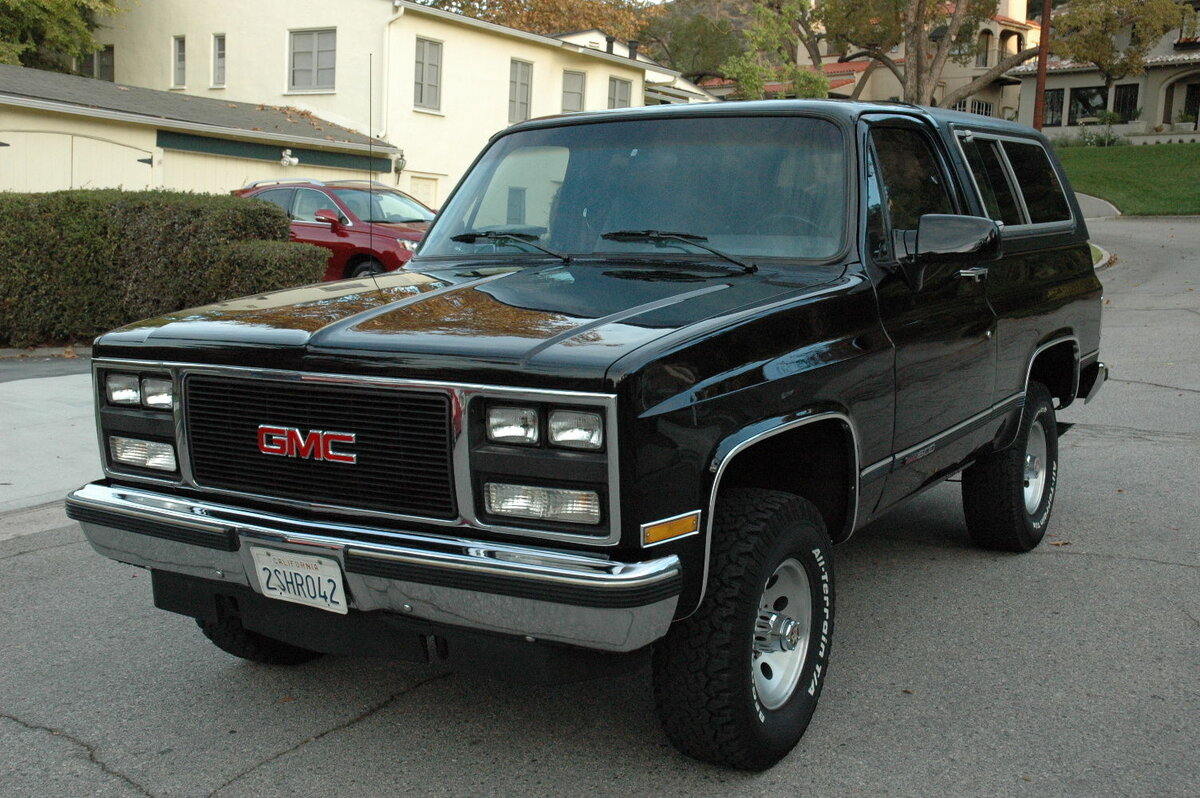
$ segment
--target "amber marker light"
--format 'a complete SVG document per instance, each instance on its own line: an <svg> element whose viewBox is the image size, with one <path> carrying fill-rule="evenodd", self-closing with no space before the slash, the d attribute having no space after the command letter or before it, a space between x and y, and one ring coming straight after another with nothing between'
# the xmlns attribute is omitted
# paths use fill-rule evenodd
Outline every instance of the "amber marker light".
<svg viewBox="0 0 1200 798"><path fill-rule="evenodd" d="M641 526L642 546L650 546L676 539L699 532L699 527L701 511L697 510L685 514L647 524Z"/></svg>

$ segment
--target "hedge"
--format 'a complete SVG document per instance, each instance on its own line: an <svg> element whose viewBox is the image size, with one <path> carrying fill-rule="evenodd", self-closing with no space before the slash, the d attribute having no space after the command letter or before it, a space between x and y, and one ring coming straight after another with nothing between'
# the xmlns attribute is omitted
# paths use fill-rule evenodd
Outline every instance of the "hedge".
<svg viewBox="0 0 1200 798"><path fill-rule="evenodd" d="M0 345L26 346L40 343L84 339L137 320L188 307L234 297L314 282L324 273L328 252L320 247L287 243L288 221L283 211L271 204L232 197L158 191L78 190L43 194L0 193Z"/></svg>

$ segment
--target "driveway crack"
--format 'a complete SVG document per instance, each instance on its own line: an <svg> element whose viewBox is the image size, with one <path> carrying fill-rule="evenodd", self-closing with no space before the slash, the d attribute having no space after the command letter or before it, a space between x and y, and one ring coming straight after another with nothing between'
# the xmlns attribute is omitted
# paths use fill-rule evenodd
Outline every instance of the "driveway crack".
<svg viewBox="0 0 1200 798"><path fill-rule="evenodd" d="M219 793L251 773L303 747L320 740L329 735L349 728L369 718L392 705L401 698L411 694L425 685L451 676L454 672L446 672L419 681L407 688L391 695L382 701L350 719L300 741L294 745L269 756L240 772L210 792L207 798L213 798Z"/></svg>
<svg viewBox="0 0 1200 798"><path fill-rule="evenodd" d="M1175 391L1200 394L1200 390L1168 385L1154 382L1135 380L1109 378L1109 381L1118 383L1142 385L1167 389Z"/></svg>
<svg viewBox="0 0 1200 798"><path fill-rule="evenodd" d="M0 718L10 721L28 730L44 732L52 736L64 739L83 749L86 753L88 760L97 766L103 773L123 781L142 795L154 798L154 794L141 784L122 772L116 770L99 758L97 747L68 733L61 729L31 723L6 713L0 712Z"/></svg>
<svg viewBox="0 0 1200 798"><path fill-rule="evenodd" d="M58 544L25 550L0 557L0 561L3 561L30 554L40 552L76 545L85 544L87 541L71 541L66 543Z"/></svg>

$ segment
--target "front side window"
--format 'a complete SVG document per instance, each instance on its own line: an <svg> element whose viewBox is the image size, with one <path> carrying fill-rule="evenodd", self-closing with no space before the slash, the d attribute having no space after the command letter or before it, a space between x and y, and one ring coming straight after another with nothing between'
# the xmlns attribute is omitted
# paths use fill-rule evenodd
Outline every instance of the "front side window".
<svg viewBox="0 0 1200 798"><path fill-rule="evenodd" d="M335 202L321 192L310 189L297 189L292 211L292 217L296 221L316 222L315 214L319 210L337 210Z"/></svg>
<svg viewBox="0 0 1200 798"><path fill-rule="evenodd" d="M184 87L186 84L186 41L184 36L175 36L173 39L173 64L172 87Z"/></svg>
<svg viewBox="0 0 1200 798"><path fill-rule="evenodd" d="M226 41L226 36L222 34L218 34L213 36L213 67L212 86L225 86L225 73L226 57L225 53Z"/></svg>
<svg viewBox="0 0 1200 798"><path fill-rule="evenodd" d="M631 93L632 85L631 81L610 77L609 81L608 100L608 108L626 108L631 106Z"/></svg>
<svg viewBox="0 0 1200 798"><path fill-rule="evenodd" d="M442 42L418 38L416 44L414 103L416 107L432 110L440 110L440 90L442 59Z"/></svg>
<svg viewBox="0 0 1200 798"><path fill-rule="evenodd" d="M564 113L584 111L586 72L568 71L563 72L563 86L562 109Z"/></svg>
<svg viewBox="0 0 1200 798"><path fill-rule="evenodd" d="M1044 96L1044 104L1043 127L1063 125L1062 110L1063 112L1063 99L1064 89L1046 89Z"/></svg>
<svg viewBox="0 0 1200 798"><path fill-rule="evenodd" d="M336 29L323 30L291 31L290 49L289 90L330 90L335 88L336 46Z"/></svg>
<svg viewBox="0 0 1200 798"><path fill-rule="evenodd" d="M1072 88L1070 92L1070 100L1071 100L1068 125L1078 125L1082 119L1093 120L1100 113L1106 110L1107 104L1107 92L1104 86L1096 87Z"/></svg>
<svg viewBox="0 0 1200 798"><path fill-rule="evenodd" d="M904 128L880 127L873 129L871 136L875 148L884 191L885 204L892 228L900 230L917 230L920 217L926 214L951 214L955 212L947 187L947 183L934 152L925 137L916 131Z"/></svg>
<svg viewBox="0 0 1200 798"><path fill-rule="evenodd" d="M508 120L510 124L530 119L531 78L532 72L532 64L514 59L510 65L510 87Z"/></svg>
<svg viewBox="0 0 1200 798"><path fill-rule="evenodd" d="M559 252L580 256L636 255L641 258L709 257L687 243L605 238L606 234L624 231L666 230L704 237L705 244L738 256L820 260L831 258L843 249L849 215L846 142L842 131L829 121L805 117L712 117L608 122L526 130L499 138L487 151L440 214L421 249L422 257L544 257L520 241L488 239L478 233L515 233Z"/></svg>
<svg viewBox="0 0 1200 798"><path fill-rule="evenodd" d="M1004 140L1003 146L1028 210L1030 222L1035 224L1071 220L1071 212L1063 190L1052 167L1045 150L1038 144Z"/></svg>

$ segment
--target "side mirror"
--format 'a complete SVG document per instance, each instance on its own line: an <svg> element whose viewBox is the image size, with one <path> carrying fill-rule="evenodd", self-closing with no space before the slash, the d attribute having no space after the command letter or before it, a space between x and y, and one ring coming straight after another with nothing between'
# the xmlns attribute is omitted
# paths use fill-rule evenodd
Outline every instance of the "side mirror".
<svg viewBox="0 0 1200 798"><path fill-rule="evenodd" d="M894 231L894 244L903 277L913 291L922 290L926 269L930 264L968 261L976 263L999 259L1001 252L1001 241L999 227L993 220L980 217L944 214L927 214L920 217L917 230Z"/></svg>
<svg viewBox="0 0 1200 798"><path fill-rule="evenodd" d="M337 211L330 209L319 209L314 214L315 221L327 223L334 227L340 224L340 216Z"/></svg>

